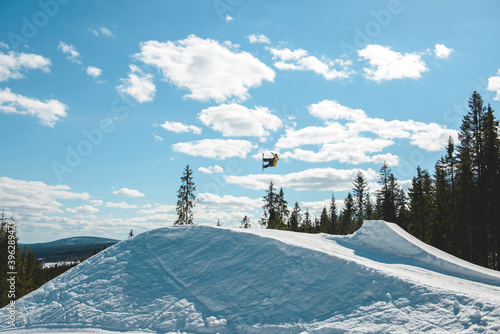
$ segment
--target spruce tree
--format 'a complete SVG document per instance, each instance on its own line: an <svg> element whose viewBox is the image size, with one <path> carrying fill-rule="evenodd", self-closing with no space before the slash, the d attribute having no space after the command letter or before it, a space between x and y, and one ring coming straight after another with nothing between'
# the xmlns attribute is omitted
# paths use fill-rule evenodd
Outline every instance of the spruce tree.
<svg viewBox="0 0 500 334"><path fill-rule="evenodd" d="M367 197L368 189L367 183L362 173L363 172L358 171L357 175L354 181L352 191L353 189L353 195L355 207L355 224L354 229L356 230L360 228L362 224L363 220L366 216L366 201Z"/></svg>
<svg viewBox="0 0 500 334"><path fill-rule="evenodd" d="M131 229L128 236L130 238L134 236L133 230Z"/></svg>
<svg viewBox="0 0 500 334"><path fill-rule="evenodd" d="M304 215L304 219L302 222L301 230L304 232L308 233L312 233L313 232L313 228L311 219L310 218L310 214L308 209L306 209L306 211Z"/></svg>
<svg viewBox="0 0 500 334"><path fill-rule="evenodd" d="M192 211L195 205L195 201L196 197L194 193L196 190L195 182L194 184L193 179L192 171L189 167L189 165L187 165L184 170L183 175L181 178L181 185L178 191L178 198L176 210L178 217L174 224L176 225L193 224L193 215Z"/></svg>
<svg viewBox="0 0 500 334"><path fill-rule="evenodd" d="M288 229L292 231L298 231L301 224L302 220L300 212L301 210L298 202L296 202L289 219L288 224Z"/></svg>
<svg viewBox="0 0 500 334"><path fill-rule="evenodd" d="M346 197L344 201L344 207L340 215L340 225L339 234L344 235L350 234L354 232L355 216L355 205L354 200L350 192L349 192Z"/></svg>
<svg viewBox="0 0 500 334"><path fill-rule="evenodd" d="M319 221L319 231L317 232L324 233L328 233L330 224L328 215L326 207L324 207Z"/></svg>
<svg viewBox="0 0 500 334"><path fill-rule="evenodd" d="M276 189L272 181L271 181L265 195L263 199L264 203L263 207L264 211L263 216L261 220L261 226L267 226L268 229L277 229L277 217L276 213L278 205L278 195L275 191Z"/></svg>
<svg viewBox="0 0 500 334"><path fill-rule="evenodd" d="M384 163L380 170L378 183L381 185L381 189L377 193L376 206L377 216L382 219L388 222L401 223L398 218L398 214L405 209L405 201L404 194L401 187L398 185L397 180L390 169L384 161Z"/></svg>
<svg viewBox="0 0 500 334"><path fill-rule="evenodd" d="M335 197L333 191L332 194L329 211L329 221L330 219L329 225L329 229L328 233L333 234L340 234L338 224L339 226L338 218L338 214L336 206Z"/></svg>
<svg viewBox="0 0 500 334"><path fill-rule="evenodd" d="M288 207L287 202L284 198L284 192L282 186L278 195L277 201L277 205L276 209L277 213L276 218L276 228L284 230L287 229L287 222L289 214L289 210Z"/></svg>
<svg viewBox="0 0 500 334"><path fill-rule="evenodd" d="M409 218L409 222L407 228L408 232L423 241L429 243L430 241L430 229L432 225L433 201L432 181L430 175L427 170L423 170L419 167L417 167L417 176L413 178L411 186L409 190L410 208L411 213Z"/></svg>

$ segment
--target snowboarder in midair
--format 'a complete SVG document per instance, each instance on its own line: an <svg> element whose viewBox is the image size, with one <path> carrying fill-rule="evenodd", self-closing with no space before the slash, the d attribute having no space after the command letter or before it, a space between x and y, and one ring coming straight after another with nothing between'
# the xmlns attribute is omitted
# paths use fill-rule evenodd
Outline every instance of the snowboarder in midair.
<svg viewBox="0 0 500 334"><path fill-rule="evenodd" d="M263 157L263 168L274 167L276 166L279 159L278 155L271 152L273 154L273 158L265 158ZM267 165L265 164L264 163L267 163Z"/></svg>

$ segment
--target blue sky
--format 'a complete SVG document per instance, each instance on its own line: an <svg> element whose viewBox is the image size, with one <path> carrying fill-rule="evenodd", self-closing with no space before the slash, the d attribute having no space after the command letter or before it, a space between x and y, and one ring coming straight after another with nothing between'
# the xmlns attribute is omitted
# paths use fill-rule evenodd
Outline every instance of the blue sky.
<svg viewBox="0 0 500 334"><path fill-rule="evenodd" d="M464 1L276 1L270 2L237 0L195 1L94 1L44 0L26 2L0 1L0 140L2 155L0 166L0 204L18 219L20 242L42 242L75 235L92 235L123 239L132 228L136 233L171 224L175 219L176 196L184 166L191 165L197 187L196 223L215 225L218 218L224 226L237 226L246 214L257 227L265 188L271 180L283 189L290 206L297 202L317 216L334 191L340 207L358 170L363 172L373 194L377 189L377 172L385 160L406 190L419 165L432 171L450 135L455 139L470 95L476 89L497 112L500 107L499 5L497 1L468 2ZM259 160L263 152L270 157L270 151L280 153L279 165L262 173Z"/></svg>

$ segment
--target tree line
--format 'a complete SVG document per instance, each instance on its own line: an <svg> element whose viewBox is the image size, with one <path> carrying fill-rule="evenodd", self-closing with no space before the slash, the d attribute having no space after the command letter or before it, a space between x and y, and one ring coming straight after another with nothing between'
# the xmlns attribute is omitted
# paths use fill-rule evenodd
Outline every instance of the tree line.
<svg viewBox="0 0 500 334"><path fill-rule="evenodd" d="M418 166L407 194L403 189L387 164L381 166L378 177L379 188L374 194L370 194L366 179L359 171L353 182L352 190L346 196L342 210L338 211L333 191L329 207L324 207L319 218L312 218L308 209L303 213L298 201L290 208L285 198L283 188L277 189L271 181L263 198L263 214L258 223L264 228L287 230L310 233L351 234L361 227L363 220L380 219L397 224L417 238L442 250L471 262L487 267L500 270L500 143L499 124L490 105L485 106L481 96L478 92L474 92L469 100L469 111L463 118L458 137L458 143L454 143L450 136L446 149L446 153L436 162L433 173ZM181 186L178 192L177 212L178 216L175 224L193 224L192 210L195 203L195 187L191 171L188 164L181 178ZM241 227L251 227L250 217L245 216L241 222Z"/></svg>

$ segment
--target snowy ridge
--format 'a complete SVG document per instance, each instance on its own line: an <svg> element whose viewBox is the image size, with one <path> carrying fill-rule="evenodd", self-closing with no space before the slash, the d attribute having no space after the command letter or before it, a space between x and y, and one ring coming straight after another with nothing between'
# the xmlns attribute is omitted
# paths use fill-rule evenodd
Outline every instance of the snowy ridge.
<svg viewBox="0 0 500 334"><path fill-rule="evenodd" d="M354 235L341 237L318 234L314 235L284 231L252 229L229 229L200 226L171 227L154 230L118 243L77 266L17 302L18 327L12 330L6 322L8 309L0 309L0 332L27 333L91 333L163 333L180 331L190 333L378 333L438 332L443 333L500 331L500 287L484 283L497 277L497 272L483 271L470 264L457 264L454 276L448 268L455 260L417 243L392 225L379 221L369 221ZM474 282L462 277L474 277Z"/></svg>

